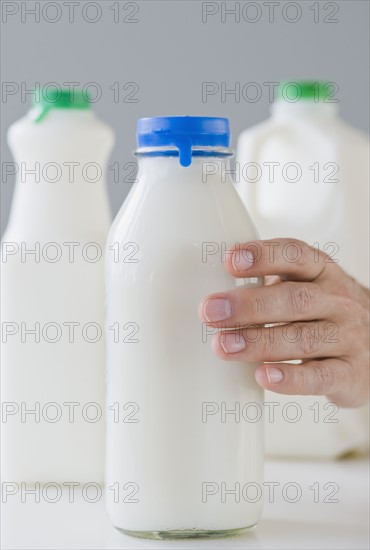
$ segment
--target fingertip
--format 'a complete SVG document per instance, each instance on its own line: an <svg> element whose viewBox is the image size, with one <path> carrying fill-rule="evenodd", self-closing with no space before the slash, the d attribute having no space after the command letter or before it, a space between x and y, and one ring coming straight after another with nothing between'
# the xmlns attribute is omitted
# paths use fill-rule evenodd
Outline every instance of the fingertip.
<svg viewBox="0 0 370 550"><path fill-rule="evenodd" d="M275 387L283 381L284 375L282 370L273 365L263 364L265 365L260 365L257 369L255 373L255 378L258 384L262 387L266 389L271 389L275 391Z"/></svg>
<svg viewBox="0 0 370 550"><path fill-rule="evenodd" d="M198 307L198 311L197 311L199 319L203 322L207 321L206 320L204 316L204 305L206 301L206 299L204 299L199 303Z"/></svg>
<svg viewBox="0 0 370 550"><path fill-rule="evenodd" d="M226 257L226 268L229 273L235 277L245 277L247 272L253 265L255 261L254 254L248 247L247 243L243 244L244 245L236 244L230 248Z"/></svg>
<svg viewBox="0 0 370 550"><path fill-rule="evenodd" d="M221 343L221 339L220 338L222 333L217 333L212 337L211 346L212 352L217 356L222 359L227 359L227 355L224 350Z"/></svg>
<svg viewBox="0 0 370 550"><path fill-rule="evenodd" d="M268 389L268 380L266 374L266 370L265 365L261 365L256 369L255 373L255 377L256 381L262 388L267 389Z"/></svg>
<svg viewBox="0 0 370 550"><path fill-rule="evenodd" d="M218 333L214 335L213 336L211 342L211 347L212 351L215 355L219 355L223 351L221 346L220 344L219 337Z"/></svg>
<svg viewBox="0 0 370 550"><path fill-rule="evenodd" d="M242 349L236 349L235 347L238 343L238 338L236 339L234 333L229 333L219 332L214 335L212 339L211 346L213 353L218 357L226 361L240 361L240 355L239 351L242 352ZM234 341L229 342L231 345L231 347L226 345L226 338L230 338Z"/></svg>

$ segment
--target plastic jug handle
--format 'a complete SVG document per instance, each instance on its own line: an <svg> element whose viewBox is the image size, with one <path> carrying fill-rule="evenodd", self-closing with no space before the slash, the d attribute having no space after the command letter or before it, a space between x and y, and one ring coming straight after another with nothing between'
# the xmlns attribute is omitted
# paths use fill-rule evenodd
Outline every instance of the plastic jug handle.
<svg viewBox="0 0 370 550"><path fill-rule="evenodd" d="M286 126L286 124L279 123L281 124L272 123L269 128L261 131L259 136L255 137L250 137L251 142L249 148L249 157L248 162L252 162L259 163L260 153L263 144L275 134L279 134ZM317 126L309 121L301 121L301 125L302 131L309 140L316 144L320 143L320 148L324 149L326 144L332 147L331 143ZM244 200L247 207L251 209L252 215L256 208L256 189L254 183L244 182L244 188L242 188L240 183L236 185L236 187L240 195Z"/></svg>

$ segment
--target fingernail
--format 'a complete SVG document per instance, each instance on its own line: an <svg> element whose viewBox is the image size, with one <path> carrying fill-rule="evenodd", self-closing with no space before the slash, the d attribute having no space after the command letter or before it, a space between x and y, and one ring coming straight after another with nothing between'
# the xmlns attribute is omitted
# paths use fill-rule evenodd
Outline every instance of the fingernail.
<svg viewBox="0 0 370 550"><path fill-rule="evenodd" d="M283 378L283 374L282 371L274 367L270 367L266 368L266 373L268 380L271 384L280 382Z"/></svg>
<svg viewBox="0 0 370 550"><path fill-rule="evenodd" d="M254 257L251 251L246 249L239 249L234 252L232 259L233 268L237 271L245 271L249 269L253 265L254 261Z"/></svg>
<svg viewBox="0 0 370 550"><path fill-rule="evenodd" d="M210 322L226 320L230 317L232 313L232 309L231 305L229 301L225 299L209 299L205 304L203 309L203 313L206 320Z"/></svg>
<svg viewBox="0 0 370 550"><path fill-rule="evenodd" d="M220 337L220 342L223 349L225 353L237 353L245 349L246 343L245 339L241 334L237 333L231 333L223 332Z"/></svg>

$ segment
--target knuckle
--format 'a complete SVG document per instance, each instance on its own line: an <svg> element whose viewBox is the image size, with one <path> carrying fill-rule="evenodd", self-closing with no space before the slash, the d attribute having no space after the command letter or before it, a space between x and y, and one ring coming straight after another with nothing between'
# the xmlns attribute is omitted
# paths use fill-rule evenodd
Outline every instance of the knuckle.
<svg viewBox="0 0 370 550"><path fill-rule="evenodd" d="M300 331L299 332L298 345L299 349L303 356L309 356L316 352L318 348L318 341L316 332L314 327L308 324L303 324L299 326Z"/></svg>
<svg viewBox="0 0 370 550"><path fill-rule="evenodd" d="M259 344L259 350L262 357L266 357L266 359L274 355L277 349L277 342L272 332L267 329L264 329L261 334L261 338Z"/></svg>
<svg viewBox="0 0 370 550"><path fill-rule="evenodd" d="M291 375L291 379L289 382L293 385L299 395L301 393L303 394L305 393L306 383L306 375L303 367L299 365L295 366L292 366L292 367L289 371Z"/></svg>
<svg viewBox="0 0 370 550"><path fill-rule="evenodd" d="M370 338L369 325L364 324L360 324L362 325L358 326L357 337L359 344L358 352L363 351L365 352L368 357L369 353L369 348Z"/></svg>
<svg viewBox="0 0 370 550"><path fill-rule="evenodd" d="M289 309L295 314L305 314L311 309L313 304L319 300L320 290L318 285L313 284L307 285L303 285L292 285L289 291L288 297L288 301Z"/></svg>
<svg viewBox="0 0 370 550"><path fill-rule="evenodd" d="M343 331L344 335L344 342L340 342L343 344L343 353L345 353L350 349L348 348L353 348L353 343L355 342L359 343L359 335L361 338L361 327L356 324L358 323L351 323L346 327L345 327Z"/></svg>
<svg viewBox="0 0 370 550"><path fill-rule="evenodd" d="M340 302L340 308L347 318L352 319L356 319L363 321L364 319L364 313L366 316L366 309L357 301L349 297L341 297Z"/></svg>
<svg viewBox="0 0 370 550"><path fill-rule="evenodd" d="M268 303L266 299L260 294L262 293L256 293L256 294L250 297L250 302L249 300L248 308L250 309L252 316L257 318L258 319L265 314L268 310Z"/></svg>
<svg viewBox="0 0 370 550"><path fill-rule="evenodd" d="M342 357L339 363L339 367L336 374L339 382L347 382L359 379L359 374L360 374L355 361L350 358L346 359Z"/></svg>
<svg viewBox="0 0 370 550"><path fill-rule="evenodd" d="M325 392L332 387L334 382L332 369L329 369L324 363L316 362L314 368L313 391L315 393L320 393Z"/></svg>
<svg viewBox="0 0 370 550"><path fill-rule="evenodd" d="M357 352L365 347L368 342L369 336L369 328L365 326L360 322L357 319L352 321L344 328L343 333L345 337L345 343L346 348L350 348L354 351ZM356 343L356 348L352 348L355 341Z"/></svg>
<svg viewBox="0 0 370 550"><path fill-rule="evenodd" d="M251 325L245 330L245 339L250 344L249 349L249 356L252 361L260 361L271 360L275 353L277 348L277 343L272 332L268 329L260 327L255 327Z"/></svg>

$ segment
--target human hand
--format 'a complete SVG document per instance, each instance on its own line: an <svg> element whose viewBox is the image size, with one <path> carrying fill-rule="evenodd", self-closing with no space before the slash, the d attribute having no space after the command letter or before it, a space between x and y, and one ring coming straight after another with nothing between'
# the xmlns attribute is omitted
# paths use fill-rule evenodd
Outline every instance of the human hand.
<svg viewBox="0 0 370 550"><path fill-rule="evenodd" d="M214 353L222 359L231 361L264 362L256 369L256 380L264 388L278 393L294 395L326 395L330 401L345 407L353 407L365 404L369 399L369 292L346 273L324 253L300 241L291 239L275 239L235 245L226 253L225 268L235 278L266 277L266 287L238 287L232 290L207 296L200 305L199 314L203 323L222 330L213 336L212 346ZM289 364L282 361L302 359L301 364ZM295 250L296 262L289 257L289 250ZM274 323L272 327L263 326Z"/></svg>

